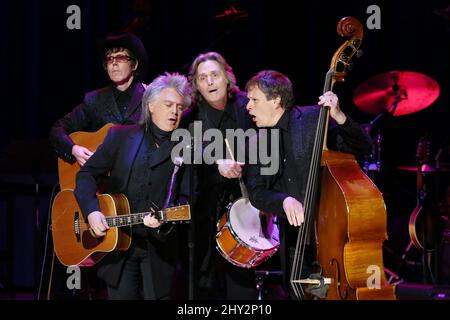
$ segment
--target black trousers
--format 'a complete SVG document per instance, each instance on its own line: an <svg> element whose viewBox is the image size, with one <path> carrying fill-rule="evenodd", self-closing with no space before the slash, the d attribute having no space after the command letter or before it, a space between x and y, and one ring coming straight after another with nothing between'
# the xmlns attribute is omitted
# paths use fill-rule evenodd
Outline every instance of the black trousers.
<svg viewBox="0 0 450 320"><path fill-rule="evenodd" d="M152 275L149 250L145 240L139 240L133 240L128 253L128 258L124 264L119 283L117 287L108 287L109 298L113 300L138 300L142 299L149 300L154 300L156 299Z"/></svg>

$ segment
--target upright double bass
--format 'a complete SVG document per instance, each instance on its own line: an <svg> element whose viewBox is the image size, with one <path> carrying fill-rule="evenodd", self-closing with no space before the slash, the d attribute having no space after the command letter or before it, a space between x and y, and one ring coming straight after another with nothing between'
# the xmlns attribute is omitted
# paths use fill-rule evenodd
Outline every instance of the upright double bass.
<svg viewBox="0 0 450 320"><path fill-rule="evenodd" d="M361 170L353 155L331 151L326 148L326 139L329 116L329 107L321 107L319 115L304 202L305 223L300 227L291 273L290 282L295 295L300 299L311 298L338 300L369 299L395 299L395 287L388 284L384 272L382 249L382 242L387 238L386 225L387 220L384 201L380 192L374 184ZM334 55L325 81L324 92L331 90L336 81L344 81L350 61L354 55L358 55L363 35L363 27L357 19L345 16L337 25L338 35L348 38L339 48ZM305 249L308 239L315 239L316 251L316 273L305 274L303 262L305 258ZM315 229L315 237L308 234Z"/></svg>

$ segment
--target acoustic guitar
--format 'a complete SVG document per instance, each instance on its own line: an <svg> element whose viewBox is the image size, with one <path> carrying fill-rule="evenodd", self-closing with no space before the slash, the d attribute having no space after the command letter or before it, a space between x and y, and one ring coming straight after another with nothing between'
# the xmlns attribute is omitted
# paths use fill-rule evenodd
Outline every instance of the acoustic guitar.
<svg viewBox="0 0 450 320"><path fill-rule="evenodd" d="M98 147L103 141L107 134L109 129L114 126L114 124L108 123L101 128L95 132L85 132L81 131L75 132L69 135L73 142L77 145L83 146L93 152L95 152ZM80 166L76 160L74 163L69 163L60 158L58 160L58 171L60 190L69 189L75 190L75 181L76 175L80 169Z"/></svg>
<svg viewBox="0 0 450 320"><path fill-rule="evenodd" d="M123 194L102 194L97 196L101 212L105 215L107 223L110 228L102 238L95 238L91 233L89 224L85 221L78 204L75 198L73 190L63 190L57 194L54 200L52 211L52 232L55 252L58 258L63 265L70 266L76 265L81 266L91 266L97 263L108 253L112 251L119 250L123 251L129 248L131 241L131 225L143 223L143 218L149 214L154 214L157 219L163 223L168 222L174 222L189 221L191 217L189 205L183 205L152 212L130 213L130 208L128 200Z"/></svg>
<svg viewBox="0 0 450 320"><path fill-rule="evenodd" d="M417 167L416 179L417 189L417 204L410 217L409 222L408 229L411 241L418 250L423 250L423 236L424 218L427 213L423 211L432 210L426 205L427 196L426 187L424 181L424 176L425 172L423 172L424 165L428 164L430 155L430 142L423 137L420 137L416 153Z"/></svg>
<svg viewBox="0 0 450 320"><path fill-rule="evenodd" d="M58 158L58 168L59 182L61 190L54 199L52 209L52 231L54 247L57 257L63 265L69 266L73 265L90 266L97 263L109 252L116 250L128 250L131 240L131 232L127 232L126 228L121 229L117 228L143 222L143 217L150 212L131 214L128 201L123 194L110 195L106 194L99 195L98 199L101 211L106 217L108 224L111 228L103 238L94 238L90 233L88 223L84 220L74 194L76 175L80 169L78 162L70 163ZM75 144L83 146L94 152L103 141L109 130L114 124L108 123L96 132L75 132L69 135ZM188 205L157 212L156 216L161 222L190 220L190 210Z"/></svg>

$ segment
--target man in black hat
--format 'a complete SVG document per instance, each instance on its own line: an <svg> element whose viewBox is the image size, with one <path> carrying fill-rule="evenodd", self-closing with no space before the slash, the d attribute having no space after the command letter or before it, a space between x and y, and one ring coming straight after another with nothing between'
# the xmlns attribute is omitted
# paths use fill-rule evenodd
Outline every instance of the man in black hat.
<svg viewBox="0 0 450 320"><path fill-rule="evenodd" d="M141 101L145 88L143 84L138 81L144 78L147 65L147 53L139 38L129 33L108 36L103 45L103 65L112 83L108 86L85 94L83 102L62 118L56 121L50 132L50 140L58 156L69 162L78 162L81 166L92 156L92 151L82 146L74 144L69 134L78 131L95 132L108 123L123 124L137 124L141 114Z"/></svg>

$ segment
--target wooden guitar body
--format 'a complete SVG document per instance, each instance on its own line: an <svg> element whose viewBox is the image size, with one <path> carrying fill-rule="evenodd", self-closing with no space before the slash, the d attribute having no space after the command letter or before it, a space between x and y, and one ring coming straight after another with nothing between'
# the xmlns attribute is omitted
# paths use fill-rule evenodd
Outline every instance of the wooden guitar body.
<svg viewBox="0 0 450 320"><path fill-rule="evenodd" d="M107 134L109 129L114 126L114 124L108 123L96 132L75 132L69 135L75 144L85 147L91 151L94 152L103 141ZM75 190L75 181L76 175L80 169L78 162L70 163L58 158L58 172L60 188L62 190L68 189Z"/></svg>
<svg viewBox="0 0 450 320"><path fill-rule="evenodd" d="M98 262L109 252L116 250L127 250L131 242L131 227L110 227L105 236L100 238L94 238L89 230L89 224L85 221L72 190L62 190L55 198L52 210L52 232L55 251L57 256L61 263L67 266L75 265L86 266L90 266ZM130 209L127 198L122 194L110 195L108 194L98 195L98 199L101 212L107 217L115 216L119 214L130 214Z"/></svg>

